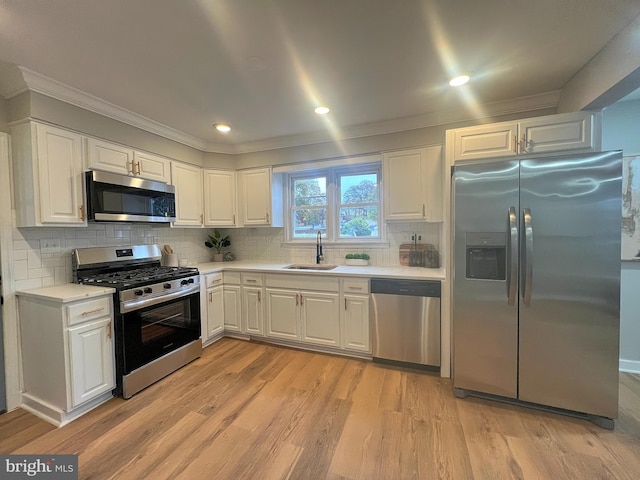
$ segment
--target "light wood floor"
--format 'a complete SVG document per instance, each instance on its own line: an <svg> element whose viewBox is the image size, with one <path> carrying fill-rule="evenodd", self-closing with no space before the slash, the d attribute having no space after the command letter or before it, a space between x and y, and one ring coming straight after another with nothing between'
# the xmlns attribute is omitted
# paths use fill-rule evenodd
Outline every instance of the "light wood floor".
<svg viewBox="0 0 640 480"><path fill-rule="evenodd" d="M387 479L520 479L640 479L640 376L620 374L620 415L614 431L604 430L586 421L479 399L455 399L450 380L427 373L378 365L368 362L225 338L204 350L203 357L126 401L114 399L59 430L21 410L0 416L0 453L78 453L80 479L122 478L127 479Z"/></svg>

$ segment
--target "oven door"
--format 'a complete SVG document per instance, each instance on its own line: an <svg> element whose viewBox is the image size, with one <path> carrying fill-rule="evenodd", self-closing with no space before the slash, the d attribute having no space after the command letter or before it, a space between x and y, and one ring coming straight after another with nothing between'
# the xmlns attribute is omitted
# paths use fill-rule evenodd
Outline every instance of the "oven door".
<svg viewBox="0 0 640 480"><path fill-rule="evenodd" d="M199 291L173 300L147 307L142 308L122 314L122 321L123 329L121 341L124 345L124 375L128 374L140 367L199 338L201 333L200 320L200 308Z"/></svg>

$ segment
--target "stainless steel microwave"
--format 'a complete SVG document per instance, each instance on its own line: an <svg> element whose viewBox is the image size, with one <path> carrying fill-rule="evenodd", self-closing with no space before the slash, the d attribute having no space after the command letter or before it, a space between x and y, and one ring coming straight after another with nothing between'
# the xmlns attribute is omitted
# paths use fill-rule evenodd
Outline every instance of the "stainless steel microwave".
<svg viewBox="0 0 640 480"><path fill-rule="evenodd" d="M136 222L169 223L175 221L175 187L164 183L117 174L97 171L87 171L86 175L87 209L87 217L89 221L100 222Z"/></svg>

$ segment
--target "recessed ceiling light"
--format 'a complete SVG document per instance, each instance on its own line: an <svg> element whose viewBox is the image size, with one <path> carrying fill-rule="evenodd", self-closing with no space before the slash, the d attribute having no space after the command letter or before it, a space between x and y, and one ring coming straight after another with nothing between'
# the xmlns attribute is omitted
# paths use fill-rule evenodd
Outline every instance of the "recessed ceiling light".
<svg viewBox="0 0 640 480"><path fill-rule="evenodd" d="M460 86L466 84L470 79L469 75L464 74L466 75L460 75L453 78L448 83L452 86Z"/></svg>
<svg viewBox="0 0 640 480"><path fill-rule="evenodd" d="M214 124L214 126L218 131L224 133L228 133L231 129L231 128L228 124L222 123L218 123Z"/></svg>
<svg viewBox="0 0 640 480"><path fill-rule="evenodd" d="M318 106L320 107L316 107L314 111L318 114L321 115L327 114L330 110L328 107L324 106Z"/></svg>

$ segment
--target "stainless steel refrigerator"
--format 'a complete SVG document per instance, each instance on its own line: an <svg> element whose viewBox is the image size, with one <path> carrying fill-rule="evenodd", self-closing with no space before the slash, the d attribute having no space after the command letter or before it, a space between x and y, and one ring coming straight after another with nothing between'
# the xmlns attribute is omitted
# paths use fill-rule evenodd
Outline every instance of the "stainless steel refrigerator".
<svg viewBox="0 0 640 480"><path fill-rule="evenodd" d="M617 151L562 157L482 162L455 166L453 174L454 250L453 296L453 365L454 391L458 397L479 392L584 414L600 425L611 429L618 412L618 380L622 153Z"/></svg>

